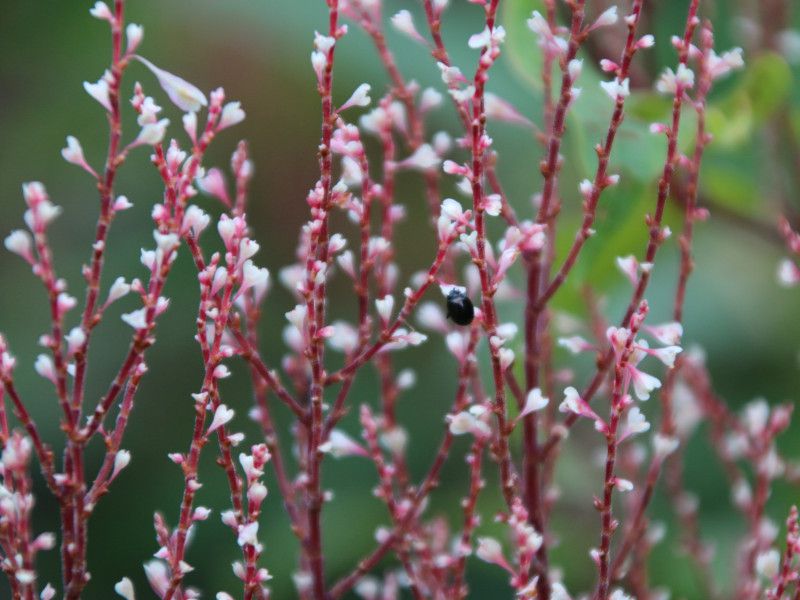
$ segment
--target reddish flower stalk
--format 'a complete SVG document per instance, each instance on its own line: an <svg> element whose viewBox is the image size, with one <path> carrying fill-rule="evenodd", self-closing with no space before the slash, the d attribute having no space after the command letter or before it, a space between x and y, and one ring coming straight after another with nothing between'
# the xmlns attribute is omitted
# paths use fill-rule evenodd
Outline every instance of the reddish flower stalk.
<svg viewBox="0 0 800 600"><path fill-rule="evenodd" d="M315 280L316 264L328 265L328 229L331 204L332 172L332 155L331 144L335 122L335 116L332 96L335 41L341 34L339 26L339 0L327 0L329 17L327 35L334 40L327 50L317 48L324 57L324 63L318 85L322 109L322 129L319 156L320 169L319 194L311 208L319 214L311 213L315 223L306 260L306 270L308 277L304 294L308 318L309 356L312 371L310 393L310 428L306 453L308 483L306 489L307 536L303 543L312 577L314 599L323 600L326 594L322 549L321 515L323 503L320 468L322 458L319 448L323 441L323 394L325 381L323 340L319 332L325 327L326 291L324 276L318 284Z"/></svg>
<svg viewBox="0 0 800 600"><path fill-rule="evenodd" d="M454 572L451 589L453 598L464 598L468 596L468 591L464 585L465 573L467 558L467 552L472 546L472 538L475 530L480 523L476 511L478 496L485 485L482 474L482 459L487 439L478 437L474 441L466 459L470 473L470 485L469 492L462 502L463 519L462 532L460 537L458 550L460 555L453 568Z"/></svg>
<svg viewBox="0 0 800 600"><path fill-rule="evenodd" d="M698 217L697 209L698 179L704 151L711 138L706 134L705 111L707 97L712 85L713 79L709 64L713 50L713 35L710 23L706 22L701 30L702 52L698 57L698 81L697 90L692 100L697 117L694 151L689 164L683 228L679 242L681 253L681 267L676 288L673 312L673 320L678 323L682 322L683 309L687 282L692 270L691 248L694 222ZM635 508L627 534L615 559L611 574L616 574L622 567L627 555L643 532L644 516L648 505L651 499L664 457L655 453L648 468L645 488ZM671 395L682 358L678 357L673 371L668 374L661 396L662 404L662 421L661 434L667 438L674 436L674 427L672 414Z"/></svg>
<svg viewBox="0 0 800 600"><path fill-rule="evenodd" d="M489 339L496 337L497 319L493 298L494 292L490 283L486 260L485 199L483 188L484 153L488 147L485 124L487 119L484 110L484 91L489 69L499 54L499 48L492 42L481 51L480 60L473 79L474 91L472 99L471 148L472 153L470 178L477 236L477 254L475 262L480 275L483 317L483 326ZM493 379L495 384L493 409L497 419L498 431L496 452L500 466L501 485L506 504L510 507L514 498L516 483L512 468L508 438L507 414L504 378L500 357L500 345L490 343ZM494 31L498 0L490 0L486 7L486 27L490 34Z"/></svg>
<svg viewBox="0 0 800 600"><path fill-rule="evenodd" d="M606 437L607 446L605 466L604 489L602 500L595 499L595 506L601 514L601 542L595 558L598 564L599 578L596 595L599 600L608 600L611 576L610 561L611 538L619 523L612 516L612 493L620 483L614 472L618 445L618 425L623 412L632 401L627 391L631 380L628 368L634 349L635 338L648 311L647 303L643 302L631 320L627 331L623 330L625 334L623 345L619 350L616 357L609 419L603 432ZM612 338L612 346L616 342Z"/></svg>
<svg viewBox="0 0 800 600"><path fill-rule="evenodd" d="M786 545L781 564L781 569L777 579L777 583L774 588L768 591L767 597L772 600L778 600L782 598L785 591L792 585L797 585L798 573L796 569L793 565L794 558L798 550L798 543L800 543L800 523L798 523L798 507L793 505L787 518L786 523L787 527L786 540Z"/></svg>

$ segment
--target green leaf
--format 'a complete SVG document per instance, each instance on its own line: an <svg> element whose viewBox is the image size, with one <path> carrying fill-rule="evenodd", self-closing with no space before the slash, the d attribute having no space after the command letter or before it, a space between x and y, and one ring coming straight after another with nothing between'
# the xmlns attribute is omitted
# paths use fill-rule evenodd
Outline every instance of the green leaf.
<svg viewBox="0 0 800 600"><path fill-rule="evenodd" d="M751 214L757 207L758 194L755 182L750 174L733 166L728 162L720 164L707 163L703 165L700 181L705 194L717 203L725 207L740 213Z"/></svg>
<svg viewBox="0 0 800 600"><path fill-rule="evenodd" d="M755 58L750 64L744 82L743 89L752 106L753 115L757 122L764 122L785 104L792 87L792 72L784 58L774 53L765 53Z"/></svg>
<svg viewBox="0 0 800 600"><path fill-rule="evenodd" d="M541 91L543 87L542 76L543 54L537 42L537 36L527 27L527 20L535 9L545 15L544 1L540 0L507 0L502 4L500 19L506 31L506 40L504 46L504 52L508 57L513 70L525 81L533 86L537 90Z"/></svg>

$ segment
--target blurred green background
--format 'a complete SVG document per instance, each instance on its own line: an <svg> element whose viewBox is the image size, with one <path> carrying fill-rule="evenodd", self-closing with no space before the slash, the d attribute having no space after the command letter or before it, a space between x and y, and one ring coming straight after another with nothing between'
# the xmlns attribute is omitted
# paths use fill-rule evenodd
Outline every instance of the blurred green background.
<svg viewBox="0 0 800 600"><path fill-rule="evenodd" d="M688 290L684 343L703 345L717 390L735 407L760 395L772 402L794 400L800 390L800 291L783 290L775 284L775 267L784 250L774 231L779 209L788 203L797 209L797 156L800 92L794 84L799 70L778 53L746 53L747 69L720 83L712 99L711 126L718 139L709 151L702 178L702 195L715 204L711 221L697 226L695 251L697 267ZM306 220L305 192L316 181L319 108L309 57L313 30L325 28L326 14L322 0L283 2L272 0L130 0L127 18L146 27L142 55L208 91L220 85L247 110L247 121L217 139L205 166L226 166L239 136L248 139L256 169L248 219L263 247L258 260L274 274L293 260L297 228ZM109 61L108 26L89 17L90 2L5 1L0 26L0 223L3 234L22 225L21 182L41 179L65 213L50 230L58 268L75 295L82 297L80 266L89 256L98 196L89 178L59 157L66 135L78 136L91 163L100 168L108 131L100 107L81 89L83 80L96 81ZM132 577L142 597L150 597L140 565L156 551L151 514L158 509L174 525L182 486L182 474L165 455L188 447L193 410L190 395L199 386L201 361L193 340L197 282L186 252L182 253L166 291L173 304L157 326L158 343L148 354L149 373L144 380L123 446L132 451L133 462L99 505L91 522L89 561L92 577L85 598L107 598L122 575ZM629 289L612 265L615 256L641 251L647 238L642 215L652 204L664 139L643 133L648 121L664 117L666 104L645 90L636 93L611 166L623 174L622 184L602 198L597 235L589 244L575 281L592 281L604 295L607 318L617 320ZM19 360L17 383L48 441L58 446L57 408L50 388L32 369L38 335L44 333L46 309L41 289L21 259L1 253L0 324ZM562 541L552 554L572 592L588 588L596 575L587 550L597 543L592 494L601 488L600 474L586 458L599 442L586 427L579 427L563 457L557 480L565 493L553 521ZM387 522L384 506L369 493L375 482L371 464L358 458L325 463L325 485L337 494L325 511L326 568L331 580L347 572L373 544L374 528ZM396 364L415 368L420 383L400 398L400 421L411 418L410 467L418 478L426 471L455 388L454 365L440 336L419 348L398 354ZM160 199L161 185L144 149L133 153L119 176L117 189L136 205L114 222L104 285L118 276L142 276L138 248L152 246L150 207ZM198 503L215 508L215 516L199 526L187 558L196 569L186 579L210 597L219 589L238 590L230 566L240 551L217 515L227 507L227 489L210 445L206 451ZM732 543L745 528L732 507L719 465L706 443L701 438L689 448L687 483L700 496L703 533L718 547L714 564L721 581L733 579ZM586 63L581 100L565 146L563 243L567 243L579 215L576 184L594 164L590 149L606 126L611 106ZM539 122L542 98L531 76L537 63L533 36L520 25L537 3L532 0L503 1L509 40L504 57L492 72L489 87ZM540 188L540 148L528 132L503 124L489 124L500 154L499 173L520 216L531 216L529 197ZM262 521L263 563L274 573L274 598L292 598L296 548L271 478ZM402 178L397 199L408 208L409 218L398 227L396 247L404 280L429 263L433 247L418 177ZM386 89L386 78L368 39L353 25L337 52L336 96L341 102L360 82L371 82L375 99ZM89 400L102 394L125 352L130 329L116 317L136 307L132 296L117 304L96 337L91 358ZM642 76L651 78L676 59L667 39L682 28L687 0L652 2L657 47L641 60ZM687 559L678 552L674 529L653 556L652 579L675 590L674 597L701 598ZM456 63L469 74L477 55L466 47L466 37L482 28L480 9L456 0L445 17L445 36ZM459 440L429 511L450 515L456 528L458 499L465 493L464 440ZM664 246L649 294L654 322L669 318L677 269L675 240ZM406 77L442 88L437 68L424 49L391 31L387 34ZM268 298L264 318L265 354L273 366L281 362L283 313L294 305L288 292L276 285ZM704 10L713 18L719 50L743 44L741 18L751 4L715 2ZM258 434L245 417L251 399L244 371L237 365L222 391L251 443ZM505 598L504 573L473 558L470 562L471 598ZM139 79L177 125L181 120L143 66L134 63L123 86L125 99ZM37 476L36 531L55 530L57 510ZM799 501L797 489L778 485L769 503L769 515L782 523L790 503ZM351 393L351 406L377 400L374 374L364 372ZM330 318L354 318L350 293L338 280ZM580 286L566 286L555 306L581 317ZM59 583L57 551L40 555L40 582ZM460 133L452 112L440 108L428 129ZM500 503L490 491L481 503L486 532ZM800 453L797 425L780 442L788 457ZM559 365L575 367L582 382L591 364L558 353ZM519 320L520 306L511 300L500 307L504 320ZM386 2L385 16L407 7L419 15L417 2ZM669 518L665 500L656 500L653 513ZM359 429L352 413L343 426L354 434ZM680 213L670 210L667 220L678 228ZM137 132L128 113L127 140ZM95 447L89 471L98 466L99 449ZM205 209L217 211L211 200L199 199ZM288 416L278 407L282 425Z"/></svg>

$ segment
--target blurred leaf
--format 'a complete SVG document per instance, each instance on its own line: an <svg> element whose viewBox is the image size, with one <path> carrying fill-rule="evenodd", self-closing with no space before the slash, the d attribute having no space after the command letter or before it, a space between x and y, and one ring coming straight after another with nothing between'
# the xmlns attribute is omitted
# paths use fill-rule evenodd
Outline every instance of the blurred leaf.
<svg viewBox="0 0 800 600"><path fill-rule="evenodd" d="M800 109L795 109L791 114L791 118L792 132L795 138L800 139Z"/></svg>
<svg viewBox="0 0 800 600"><path fill-rule="evenodd" d="M615 258L632 253L638 256L641 254L647 235L644 219L645 213L653 211L656 192L654 187L649 186L643 191L638 193L634 190L623 188L611 197L601 200L595 227L597 232L586 245L593 244L584 251L582 274L600 293L625 281L623 275L618 272Z"/></svg>
<svg viewBox="0 0 800 600"><path fill-rule="evenodd" d="M736 94L726 102L709 106L706 115L708 132L713 135L714 145L719 148L733 149L749 142L752 138L754 123L752 106L746 97L741 94Z"/></svg>
<svg viewBox="0 0 800 600"><path fill-rule="evenodd" d="M705 193L717 203L725 207L744 213L751 213L757 205L756 200L758 196L756 184L752 179L751 174L735 167L729 163L721 164L714 164L708 163L704 165L701 180L701 184Z"/></svg>
<svg viewBox="0 0 800 600"><path fill-rule="evenodd" d="M543 84L541 75L543 60L542 52L537 42L537 36L527 27L527 20L535 9L545 15L544 4L542 0L508 0L502 4L501 21L506 31L506 41L503 48L509 59L513 70L537 90L542 90Z"/></svg>
<svg viewBox="0 0 800 600"><path fill-rule="evenodd" d="M637 91L626 101L626 108L628 116L633 116L643 121L652 122L663 120L670 112L672 104L672 100L666 96L660 95L654 92L642 91Z"/></svg>
<svg viewBox="0 0 800 600"><path fill-rule="evenodd" d="M785 102L792 87L792 72L784 58L774 53L766 53L754 59L750 65L743 86L744 92L751 102L754 118L759 122L763 122L776 112Z"/></svg>

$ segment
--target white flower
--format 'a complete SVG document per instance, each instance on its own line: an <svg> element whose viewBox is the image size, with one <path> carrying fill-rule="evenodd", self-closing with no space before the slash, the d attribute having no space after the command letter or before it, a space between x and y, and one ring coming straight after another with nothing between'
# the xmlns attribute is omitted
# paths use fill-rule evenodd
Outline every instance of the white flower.
<svg viewBox="0 0 800 600"><path fill-rule="evenodd" d="M780 553L775 549L771 549L759 554L756 559L756 570L759 575L770 580L776 576L778 572L780 564Z"/></svg>
<svg viewBox="0 0 800 600"><path fill-rule="evenodd" d="M457 221L461 219L464 211L462 205L457 201L451 198L447 198L442 201L440 210L440 214L447 217L450 221Z"/></svg>
<svg viewBox="0 0 800 600"><path fill-rule="evenodd" d="M398 31L408 36L417 41L424 42L424 40L417 30L414 24L412 14L406 9L400 11L391 17L391 21L394 28Z"/></svg>
<svg viewBox="0 0 800 600"><path fill-rule="evenodd" d="M192 234L196 239L209 224L211 217L196 205L190 205L185 212L181 227L181 233L186 235L190 230Z"/></svg>
<svg viewBox="0 0 800 600"><path fill-rule="evenodd" d="M298 304L294 309L286 313L285 315L288 321L297 329L302 332L305 327L305 321L307 313L307 309L306 305Z"/></svg>
<svg viewBox="0 0 800 600"><path fill-rule="evenodd" d="M140 113L137 118L137 122L141 127L149 123L155 123L158 119L158 115L162 109L159 105L157 105L152 97L147 96L141 104L140 107Z"/></svg>
<svg viewBox="0 0 800 600"><path fill-rule="evenodd" d="M494 217L499 216L502 210L502 197L498 194L491 194L486 196L484 201L483 208L487 214Z"/></svg>
<svg viewBox="0 0 800 600"><path fill-rule="evenodd" d="M234 417L234 410L229 408L224 404L220 404L215 411L212 421L206 433L207 435L226 424Z"/></svg>
<svg viewBox="0 0 800 600"><path fill-rule="evenodd" d="M568 45L567 41L553 33L546 18L537 11L533 11L531 18L527 20L527 25L539 38L539 45L543 48L545 52L553 56L557 56L566 52Z"/></svg>
<svg viewBox="0 0 800 600"><path fill-rule="evenodd" d="M669 322L663 324L652 326L645 326L646 330L661 343L667 345L675 345L679 344L683 333L683 328L680 322Z"/></svg>
<svg viewBox="0 0 800 600"><path fill-rule="evenodd" d="M241 102L235 101L224 104L218 125L218 131L235 125L243 121L246 116L245 112L241 107Z"/></svg>
<svg viewBox="0 0 800 600"><path fill-rule="evenodd" d="M515 358L515 354L514 351L508 348L500 348L498 352L500 365L501 369L504 370L511 366Z"/></svg>
<svg viewBox="0 0 800 600"><path fill-rule="evenodd" d="M419 146L413 154L400 163L403 167L425 171L435 169L440 165L441 159L430 144L425 143Z"/></svg>
<svg viewBox="0 0 800 600"><path fill-rule="evenodd" d="M170 122L168 119L163 119L154 123L148 123L143 126L139 134L134 142L134 145L156 145L162 142L166 132L166 128Z"/></svg>
<svg viewBox="0 0 800 600"><path fill-rule="evenodd" d="M410 389L415 385L416 381L416 373L411 369L405 369L399 373L397 377L396 383L399 389L404 390Z"/></svg>
<svg viewBox="0 0 800 600"><path fill-rule="evenodd" d="M457 84L465 80L464 76L458 67L454 66L449 66L439 61L437 64L440 70L443 82L449 87Z"/></svg>
<svg viewBox="0 0 800 600"><path fill-rule="evenodd" d="M637 284L638 278L638 261L635 256L629 254L628 256L616 258L616 264L618 268L628 279L634 286Z"/></svg>
<svg viewBox="0 0 800 600"><path fill-rule="evenodd" d="M95 83L84 82L83 84L85 91L103 106L108 112L112 111L110 100L108 83L104 78L102 78Z"/></svg>
<svg viewBox="0 0 800 600"><path fill-rule="evenodd" d="M259 527L259 523L256 521L240 526L237 539L238 545L243 546L248 545L255 546L258 544L257 535Z"/></svg>
<svg viewBox="0 0 800 600"><path fill-rule="evenodd" d="M128 294L131 288L130 284L126 283L123 277L116 278L109 291L108 297L106 301L109 304Z"/></svg>
<svg viewBox="0 0 800 600"><path fill-rule="evenodd" d="M448 333L445 339L448 350L456 357L460 364L465 360L468 347L468 336L458 331L453 331Z"/></svg>
<svg viewBox="0 0 800 600"><path fill-rule="evenodd" d="M558 582L553 582L551 588L551 600L571 600L571 598L565 587L562 583Z"/></svg>
<svg viewBox="0 0 800 600"><path fill-rule="evenodd" d="M140 44L143 38L144 32L144 28L140 25L131 23L127 25L126 30L127 44L126 51L129 55L134 52Z"/></svg>
<svg viewBox="0 0 800 600"><path fill-rule="evenodd" d="M505 559L503 553L501 544L496 539L489 537L479 537L476 552L477 557L486 562L497 564L505 564Z"/></svg>
<svg viewBox="0 0 800 600"><path fill-rule="evenodd" d="M426 112L434 108L439 106L442 102L443 97L441 93L434 88L431 87L424 89L421 95L419 107L420 112Z"/></svg>
<svg viewBox="0 0 800 600"><path fill-rule="evenodd" d="M120 581L115 584L114 589L117 594L122 597L126 600L135 600L135 596L133 584L129 578L123 577Z"/></svg>
<svg viewBox="0 0 800 600"><path fill-rule="evenodd" d="M338 264L350 277L355 278L354 257L351 251L347 250L340 255L336 259Z"/></svg>
<svg viewBox="0 0 800 600"><path fill-rule="evenodd" d="M633 483L629 480L621 478L616 478L614 483L616 488L621 492L627 492L632 491L634 487Z"/></svg>
<svg viewBox="0 0 800 600"><path fill-rule="evenodd" d="M559 411L564 413L569 412L580 415L584 412L583 402L576 388L570 386L564 389L564 399L559 406Z"/></svg>
<svg viewBox="0 0 800 600"><path fill-rule="evenodd" d="M329 454L335 458L339 458L352 455L365 456L367 455L366 451L348 435L339 429L333 429L330 433L326 442L319 446L319 452L325 453Z"/></svg>
<svg viewBox="0 0 800 600"><path fill-rule="evenodd" d="M80 166L86 165L86 163L82 148L78 140L73 136L67 136L66 140L67 142L67 146L61 150L62 157L68 162Z"/></svg>
<svg viewBox="0 0 800 600"><path fill-rule="evenodd" d="M192 516L192 520L195 521L201 520L205 520L209 517L211 513L211 509L201 506L197 506L193 512Z"/></svg>
<svg viewBox="0 0 800 600"><path fill-rule="evenodd" d="M119 211L126 210L132 207L133 205L126 196L120 195L115 199L113 206L113 211Z"/></svg>
<svg viewBox="0 0 800 600"><path fill-rule="evenodd" d="M468 234L460 234L459 239L464 248L473 256L478 256L477 237L477 231L474 230Z"/></svg>
<svg viewBox="0 0 800 600"><path fill-rule="evenodd" d="M105 2L97 1L94 5L90 10L90 15L98 19L112 21L114 17L113 18L113 14Z"/></svg>
<svg viewBox="0 0 800 600"><path fill-rule="evenodd" d="M607 26L612 25L616 23L618 19L617 6L612 6L603 12L597 19L593 25L592 28Z"/></svg>
<svg viewBox="0 0 800 600"><path fill-rule="evenodd" d="M669 368L673 368L677 354L682 352L682 348L674 345L652 350L650 352Z"/></svg>
<svg viewBox="0 0 800 600"><path fill-rule="evenodd" d="M681 84L687 88L693 88L695 79L694 72L681 62L678 67L676 74L676 81Z"/></svg>
<svg viewBox="0 0 800 600"><path fill-rule="evenodd" d="M627 413L625 430L623 436L624 437L648 431L650 428L650 424L637 406L633 406Z"/></svg>
<svg viewBox="0 0 800 600"><path fill-rule="evenodd" d="M269 269L256 267L250 258L244 262L242 269L242 281L239 293L241 293L245 290L255 286L266 286L269 280Z"/></svg>
<svg viewBox="0 0 800 600"><path fill-rule="evenodd" d="M585 350L592 348L592 345L582 337L575 335L577 336L565 337L561 337L557 339L557 345L566 349L571 353L576 355Z"/></svg>
<svg viewBox="0 0 800 600"><path fill-rule="evenodd" d="M796 265L789 258L785 258L780 261L777 269L776 278L779 285L787 288L792 287L800 283L800 268Z"/></svg>
<svg viewBox="0 0 800 600"><path fill-rule="evenodd" d="M661 387L661 383L659 379L637 369L632 369L634 390L638 399L643 401L649 399L651 392Z"/></svg>
<svg viewBox="0 0 800 600"><path fill-rule="evenodd" d="M530 125L530 121L523 115L509 102L495 94L486 92L484 96L484 111L487 118L505 122L520 124Z"/></svg>
<svg viewBox="0 0 800 600"><path fill-rule="evenodd" d="M36 372L42 377L49 380L54 383L56 382L56 373L54 364L52 359L50 356L43 354L39 354L36 359L34 366Z"/></svg>
<svg viewBox="0 0 800 600"><path fill-rule="evenodd" d="M195 86L181 78L156 66L146 59L141 57L137 57L157 78L162 88L167 94L171 101L180 109L185 112L196 112L202 107L207 105L207 100L203 93Z"/></svg>
<svg viewBox="0 0 800 600"><path fill-rule="evenodd" d="M115 456L113 465L113 469L111 479L116 478L119 473L129 464L131 459L131 455L129 451L125 450L119 450Z"/></svg>
<svg viewBox="0 0 800 600"><path fill-rule="evenodd" d="M184 114L182 118L184 129L189 137L193 142L196 141L197 131L197 114L193 112L189 112Z"/></svg>
<svg viewBox="0 0 800 600"><path fill-rule="evenodd" d="M71 356L82 346L86 339L85 333L81 327L74 327L65 337L65 341L67 342L68 352Z"/></svg>
<svg viewBox="0 0 800 600"><path fill-rule="evenodd" d="M32 252L32 239L29 233L23 230L14 230L5 238L4 243L6 249L20 256L31 263L33 259Z"/></svg>
<svg viewBox="0 0 800 600"><path fill-rule="evenodd" d="M629 77L621 81L617 78L611 81L601 81L600 85L612 100L617 101L618 99L630 96Z"/></svg>
<svg viewBox="0 0 800 600"><path fill-rule="evenodd" d="M538 411L546 407L549 403L549 399L542 394L541 389L537 387L529 391L526 397L526 400L522 410L519 415L519 418L536 411Z"/></svg>
<svg viewBox="0 0 800 600"><path fill-rule="evenodd" d="M422 327L436 331L447 331L447 324L445 316L441 308L438 304L431 302L425 302L418 307L417 314L417 320Z"/></svg>
<svg viewBox="0 0 800 600"><path fill-rule="evenodd" d="M538 11L533 11L532 16L527 21L528 28L538 35L543 37L552 35L551 29L545 17Z"/></svg>
<svg viewBox="0 0 800 600"><path fill-rule="evenodd" d="M636 44L638 48L642 49L649 48L653 47L655 43L655 37L651 34L646 34L640 38Z"/></svg>
<svg viewBox="0 0 800 600"><path fill-rule="evenodd" d="M675 94L679 83L683 89L694 87L694 72L682 63L678 66L677 72L673 72L671 68L666 68L664 72L656 83L656 87L657 91L663 94Z"/></svg>
<svg viewBox="0 0 800 600"><path fill-rule="evenodd" d="M334 37L323 35L315 31L314 38L314 46L317 51L325 53L329 51L335 44L336 40Z"/></svg>
<svg viewBox="0 0 800 600"><path fill-rule="evenodd" d="M659 459L665 458L674 452L678 447L680 443L678 437L668 436L657 432L653 437L652 441L655 455Z"/></svg>
<svg viewBox="0 0 800 600"><path fill-rule="evenodd" d="M580 76L582 69L582 65L583 61L580 59L572 59L568 64L568 71L569 75L573 82Z"/></svg>
<svg viewBox="0 0 800 600"><path fill-rule="evenodd" d="M515 337L518 331L518 328L516 324L512 322L507 323L499 324L496 329L496 333L497 337L501 339L503 343L507 342Z"/></svg>
<svg viewBox="0 0 800 600"><path fill-rule="evenodd" d="M476 419L474 415L467 411L463 411L448 417L449 424L448 425L450 433L454 435L461 435L472 432L475 427Z"/></svg>
<svg viewBox="0 0 800 600"><path fill-rule="evenodd" d="M470 37L468 41L468 46L473 49L488 48L492 46L501 44L505 39L506 32L502 26L496 26L490 31L486 26L483 31Z"/></svg>
<svg viewBox="0 0 800 600"><path fill-rule="evenodd" d="M223 214L217 224L217 230L226 247L229 247L232 243L235 234L237 230L237 220L229 218L227 215Z"/></svg>
<svg viewBox="0 0 800 600"><path fill-rule="evenodd" d="M340 110L344 110L347 108L354 106L365 107L369 105L371 101L369 94L371 87L368 83L363 83L358 86L349 99L341 106Z"/></svg>
<svg viewBox="0 0 800 600"><path fill-rule="evenodd" d="M158 596L164 596L169 585L170 578L169 577L166 566L163 562L156 560L152 560L144 565L144 568L148 581Z"/></svg>
<svg viewBox="0 0 800 600"><path fill-rule="evenodd" d="M311 60L312 66L317 76L318 80L322 80L324 71L327 64L327 58L326 54L320 51L314 51L311 55Z"/></svg>
<svg viewBox="0 0 800 600"><path fill-rule="evenodd" d="M350 156L343 156L341 161L342 171L342 180L349 188L357 187L361 185L363 178L363 174L359 162Z"/></svg>
<svg viewBox="0 0 800 600"><path fill-rule="evenodd" d="M388 322L391 317L392 312L394 305L394 299L391 295L387 295L382 298L375 300L376 309L384 322Z"/></svg>

